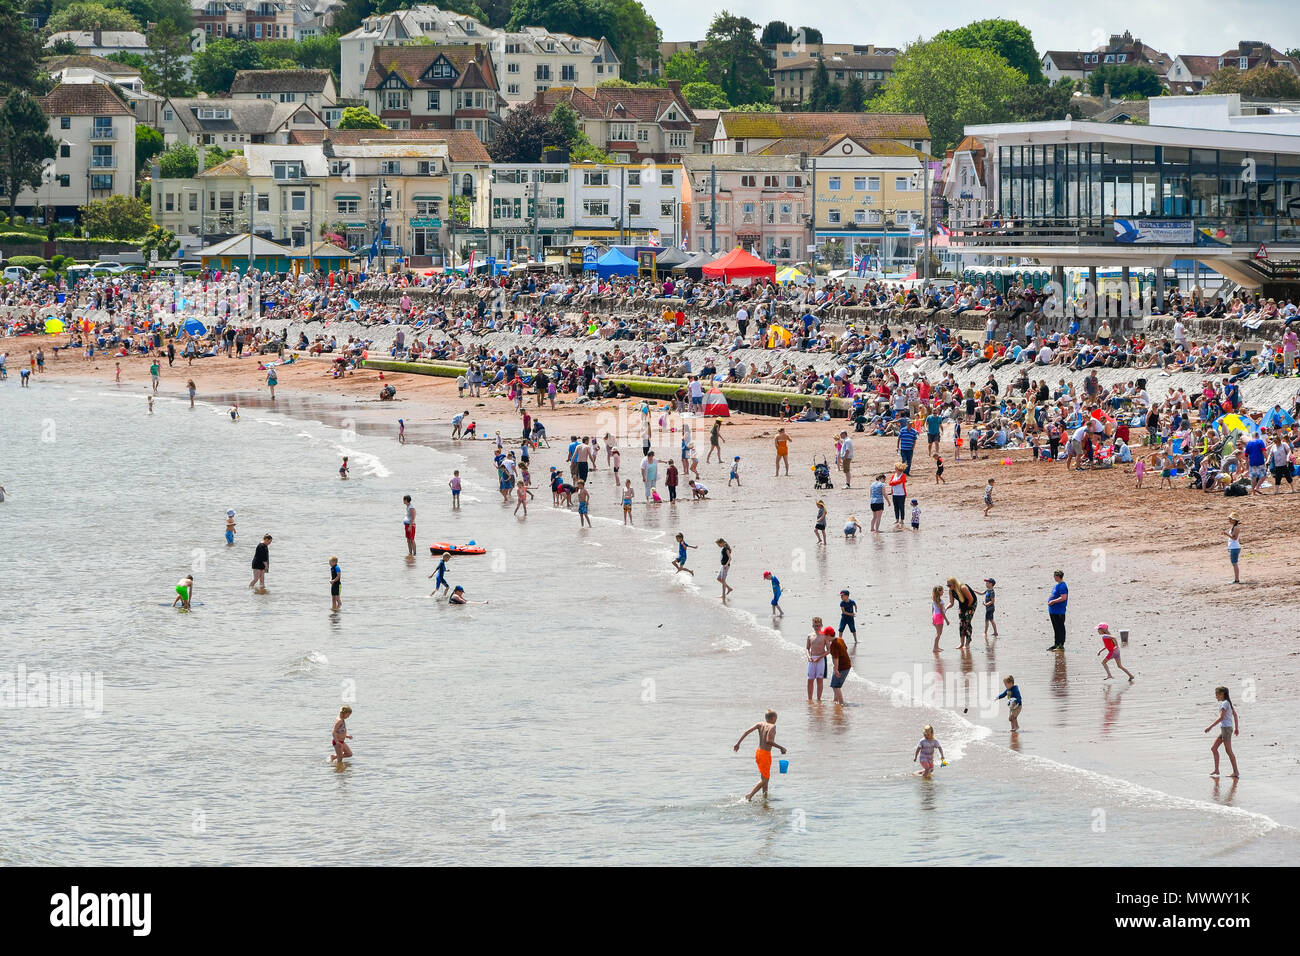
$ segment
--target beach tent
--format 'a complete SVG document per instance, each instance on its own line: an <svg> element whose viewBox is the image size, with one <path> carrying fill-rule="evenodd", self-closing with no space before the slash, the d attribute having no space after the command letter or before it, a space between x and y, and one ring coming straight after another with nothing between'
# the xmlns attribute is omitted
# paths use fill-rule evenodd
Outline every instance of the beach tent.
<svg viewBox="0 0 1300 956"><path fill-rule="evenodd" d="M607 278L611 276L620 276L635 275L638 270L638 263L617 249L611 249L596 261L596 271L601 278Z"/></svg>
<svg viewBox="0 0 1300 956"><path fill-rule="evenodd" d="M736 279L775 278L776 269L774 265L757 258L742 248L737 247L702 268L704 276L720 277L729 282Z"/></svg>
<svg viewBox="0 0 1300 956"><path fill-rule="evenodd" d="M207 330L203 323L195 318L189 318L184 322L183 331L192 336L202 336L206 334Z"/></svg>
<svg viewBox="0 0 1300 956"><path fill-rule="evenodd" d="M1217 430L1227 433L1238 431L1251 432L1256 427L1253 423L1234 413L1222 415L1212 426Z"/></svg>
<svg viewBox="0 0 1300 956"><path fill-rule="evenodd" d="M1264 415L1263 424L1267 427L1276 427L1282 425L1293 425L1296 423L1294 417L1289 413L1279 407L1276 406Z"/></svg>
<svg viewBox="0 0 1300 956"><path fill-rule="evenodd" d="M666 249L656 255L656 267L661 271L668 270L687 261L690 257L688 254L675 247Z"/></svg>
<svg viewBox="0 0 1300 956"><path fill-rule="evenodd" d="M63 321L53 317L46 319L44 327L46 334L54 335L62 333L65 327Z"/></svg>
<svg viewBox="0 0 1300 956"><path fill-rule="evenodd" d="M684 262L672 267L672 271L687 273L697 277L701 275L703 266L713 261L716 257L712 253L700 251L693 254Z"/></svg>
<svg viewBox="0 0 1300 956"><path fill-rule="evenodd" d="M709 390L705 396L703 407L703 414L708 417L723 418L729 417L729 407L726 399L720 388L714 387Z"/></svg>
<svg viewBox="0 0 1300 956"><path fill-rule="evenodd" d="M768 327L767 332L768 339L767 344L768 348L788 347L791 343L793 337L791 332L783 327L774 323Z"/></svg>
<svg viewBox="0 0 1300 956"><path fill-rule="evenodd" d="M786 267L777 272L775 277L777 282L788 283L803 284L808 281L808 276L801 271L793 267Z"/></svg>

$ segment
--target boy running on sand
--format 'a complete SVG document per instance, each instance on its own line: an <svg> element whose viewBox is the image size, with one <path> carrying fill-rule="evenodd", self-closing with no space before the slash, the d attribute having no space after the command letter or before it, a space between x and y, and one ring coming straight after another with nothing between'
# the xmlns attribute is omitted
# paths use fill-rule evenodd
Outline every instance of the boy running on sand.
<svg viewBox="0 0 1300 956"><path fill-rule="evenodd" d="M1008 698L1010 727L1012 732L1019 732L1018 718L1022 708L1022 698L1019 690L1012 675L1007 675L1003 681L1005 689L995 700Z"/></svg>
<svg viewBox="0 0 1300 956"><path fill-rule="evenodd" d="M330 757L328 762L338 761L341 766L342 759L353 757L352 752L346 742L353 737L347 733L346 718L352 715L352 710L351 706L343 705L340 710L339 715L332 728L331 742L334 752Z"/></svg>
<svg viewBox="0 0 1300 956"><path fill-rule="evenodd" d="M1236 779L1240 776L1232 745L1232 737L1239 734L1239 721L1227 688L1221 686L1214 689L1221 715L1203 732L1208 733L1217 725L1220 729L1219 737L1214 741L1211 748L1214 760L1214 769L1211 776L1219 776L1219 747L1224 746L1230 759L1233 771L1231 777Z"/></svg>
<svg viewBox="0 0 1300 956"><path fill-rule="evenodd" d="M694 571L686 567L687 555L686 553L687 549L697 549L697 546L693 546L686 543L683 534L679 533L676 536L678 548L678 556L676 560L672 562L676 573L684 571L694 577Z"/></svg>
<svg viewBox="0 0 1300 956"><path fill-rule="evenodd" d="M1114 678L1109 669L1109 663L1112 659L1120 670L1127 674L1130 682L1134 681L1134 675L1121 663L1120 649L1114 637L1110 634L1108 624L1103 622L1096 626L1104 645L1098 656L1103 653L1107 654L1102 663L1107 675L1105 679L1108 680Z"/></svg>
<svg viewBox="0 0 1300 956"><path fill-rule="evenodd" d="M938 750L941 760L945 759L942 747L935 737L932 725L927 724L923 728L923 738L918 744L914 754L913 761L918 762L918 756L921 769L915 774L927 779L931 777L934 768L933 753Z"/></svg>
<svg viewBox="0 0 1300 956"><path fill-rule="evenodd" d="M734 456L729 476L728 485L730 487L733 481L739 486L741 485L739 474L740 462L740 456Z"/></svg>
<svg viewBox="0 0 1300 956"><path fill-rule="evenodd" d="M781 584L778 578L769 571L765 571L763 575L764 579L770 581L773 593L771 604L774 614L778 616L784 616L784 612L780 607L779 602L782 592Z"/></svg>
<svg viewBox="0 0 1300 956"><path fill-rule="evenodd" d="M767 710L763 722L758 723L745 731L733 747L733 752L739 752L740 745L750 733L758 731L758 746L755 753L755 759L759 769L761 780L746 797L746 801L752 801L753 796L761 789L766 799L771 773L771 750L775 745L784 756L788 751L782 745L775 743L777 713L773 710Z"/></svg>
<svg viewBox="0 0 1300 956"><path fill-rule="evenodd" d="M985 505L983 516L987 516L994 505L993 497L994 483L994 479L989 478L983 493L983 501Z"/></svg>

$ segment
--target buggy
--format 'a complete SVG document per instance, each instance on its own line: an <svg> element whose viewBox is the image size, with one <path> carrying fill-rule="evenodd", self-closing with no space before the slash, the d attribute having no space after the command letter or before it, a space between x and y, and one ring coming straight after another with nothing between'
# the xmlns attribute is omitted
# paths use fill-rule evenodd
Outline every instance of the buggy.
<svg viewBox="0 0 1300 956"><path fill-rule="evenodd" d="M814 474L814 489L832 489L833 485L830 479L830 469L825 457L819 464L815 462L812 466L812 470Z"/></svg>

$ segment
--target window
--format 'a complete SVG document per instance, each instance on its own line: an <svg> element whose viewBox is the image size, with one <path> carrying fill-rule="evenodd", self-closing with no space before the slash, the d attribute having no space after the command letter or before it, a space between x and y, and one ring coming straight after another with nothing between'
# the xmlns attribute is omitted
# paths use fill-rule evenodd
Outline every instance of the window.
<svg viewBox="0 0 1300 956"><path fill-rule="evenodd" d="M549 81L551 78L551 70L549 64L537 64L535 74L535 79Z"/></svg>
<svg viewBox="0 0 1300 956"><path fill-rule="evenodd" d="M561 65L561 81L576 81L576 67L572 64Z"/></svg>
<svg viewBox="0 0 1300 956"><path fill-rule="evenodd" d="M440 91L436 90L429 90L427 100L427 110L434 111L440 110Z"/></svg>
<svg viewBox="0 0 1300 956"><path fill-rule="evenodd" d="M351 159L344 159L342 160L331 160L329 168L331 176L337 176L347 178L352 176L353 165Z"/></svg>
<svg viewBox="0 0 1300 956"><path fill-rule="evenodd" d="M740 178L740 183L742 188L753 188L756 184L756 177L749 175L742 175Z"/></svg>
<svg viewBox="0 0 1300 956"><path fill-rule="evenodd" d="M841 211L837 209L830 209L827 214L828 223L833 224L839 224L841 221Z"/></svg>
<svg viewBox="0 0 1300 956"><path fill-rule="evenodd" d="M437 161L423 160L417 162L417 175L425 176L436 175L438 170L438 166Z"/></svg>
<svg viewBox="0 0 1300 956"><path fill-rule="evenodd" d="M170 192L164 194L164 200L163 207L166 212L175 212L175 194Z"/></svg>
<svg viewBox="0 0 1300 956"><path fill-rule="evenodd" d="M853 215L854 225L865 225L867 222L867 211L864 209L855 209Z"/></svg>
<svg viewBox="0 0 1300 956"><path fill-rule="evenodd" d="M174 112L171 108L167 108L163 110L163 120L166 122L170 122L174 121Z"/></svg>
<svg viewBox="0 0 1300 956"><path fill-rule="evenodd" d="M644 126L638 126L636 132L637 143L645 143L649 142L649 138L650 131L648 127Z"/></svg>
<svg viewBox="0 0 1300 956"><path fill-rule="evenodd" d="M92 191L111 191L113 187L112 184L113 178L111 174L95 174L90 177L91 181L90 187Z"/></svg>
<svg viewBox="0 0 1300 956"><path fill-rule="evenodd" d="M904 177L895 177L895 191L901 192L910 190L910 177L902 176Z"/></svg>
<svg viewBox="0 0 1300 956"><path fill-rule="evenodd" d="M1249 57L1243 56L1239 58L1239 70L1247 70L1249 67Z"/></svg>
<svg viewBox="0 0 1300 956"><path fill-rule="evenodd" d="M517 96L520 91L520 85L517 83L508 84L507 93L509 95Z"/></svg>
<svg viewBox="0 0 1300 956"><path fill-rule="evenodd" d="M786 188L802 188L802 177L797 175L788 175L786 178Z"/></svg>
<svg viewBox="0 0 1300 956"><path fill-rule="evenodd" d="M660 170L660 186L672 187L674 184L674 174L672 170Z"/></svg>
<svg viewBox="0 0 1300 956"><path fill-rule="evenodd" d="M507 64L507 74L518 74L520 71L520 67L519 63L515 62L511 62Z"/></svg>
<svg viewBox="0 0 1300 956"><path fill-rule="evenodd" d="M605 200L583 200L583 212L585 216L598 216L609 217L609 203Z"/></svg>
<svg viewBox="0 0 1300 956"><path fill-rule="evenodd" d="M279 94L279 102L284 103L293 103L297 101L297 94L294 92L283 92Z"/></svg>
<svg viewBox="0 0 1300 956"><path fill-rule="evenodd" d="M343 197L341 196L336 198L336 211L340 214L357 214L360 210L360 202L359 197Z"/></svg>
<svg viewBox="0 0 1300 956"><path fill-rule="evenodd" d="M456 72L447 60L440 58L430 69L430 74L433 78L442 79L446 79L455 78Z"/></svg>
<svg viewBox="0 0 1300 956"><path fill-rule="evenodd" d="M867 177L863 176L858 176L853 178L853 191L866 191L867 187Z"/></svg>
<svg viewBox="0 0 1300 956"><path fill-rule="evenodd" d="M842 187L841 178L837 176L830 176L827 181L827 187L830 192L838 192Z"/></svg>
<svg viewBox="0 0 1300 956"><path fill-rule="evenodd" d="M60 119L60 128L64 130L70 129L70 116L61 116Z"/></svg>
<svg viewBox="0 0 1300 956"><path fill-rule="evenodd" d="M764 177L764 188L779 188L779 177L774 175L769 175Z"/></svg>
<svg viewBox="0 0 1300 956"><path fill-rule="evenodd" d="M668 145L670 149L683 149L687 148L687 134L683 132L670 132L668 135Z"/></svg>
<svg viewBox="0 0 1300 956"><path fill-rule="evenodd" d="M401 175L401 164L400 160L383 160L380 164L380 175L392 175L394 176Z"/></svg>
<svg viewBox="0 0 1300 956"><path fill-rule="evenodd" d="M639 217L641 214L641 203L638 201L635 201L627 203L627 212L629 217Z"/></svg>
<svg viewBox="0 0 1300 956"><path fill-rule="evenodd" d="M110 169L115 167L115 163L112 145L94 145L92 147L91 168L97 168Z"/></svg>
<svg viewBox="0 0 1300 956"><path fill-rule="evenodd" d="M640 170L629 170L627 173L627 186L641 186L641 174Z"/></svg>
<svg viewBox="0 0 1300 956"><path fill-rule="evenodd" d="M303 174L303 165L301 161L272 161L273 179L277 181L288 181L301 179Z"/></svg>
<svg viewBox="0 0 1300 956"><path fill-rule="evenodd" d="M188 212L199 212L199 192L188 192Z"/></svg>
<svg viewBox="0 0 1300 956"><path fill-rule="evenodd" d="M608 186L608 172L604 170L584 170L583 175L583 184L589 186Z"/></svg>
<svg viewBox="0 0 1300 956"><path fill-rule="evenodd" d="M1127 54L1122 53L1117 55L1116 60L1117 63L1125 63L1127 59Z"/></svg>
<svg viewBox="0 0 1300 956"><path fill-rule="evenodd" d="M58 177L60 187L65 188L70 186L70 174L60 174Z"/></svg>
<svg viewBox="0 0 1300 956"><path fill-rule="evenodd" d="M70 145L65 143L60 145L60 149L59 154L60 158L70 158Z"/></svg>
<svg viewBox="0 0 1300 956"><path fill-rule="evenodd" d="M880 191L881 187L881 180L879 176L869 176L867 179L867 190L873 192Z"/></svg>
<svg viewBox="0 0 1300 956"><path fill-rule="evenodd" d="M673 218L675 211L675 204L670 201L660 203L660 218L666 219Z"/></svg>
<svg viewBox="0 0 1300 956"><path fill-rule="evenodd" d="M259 213L270 213L270 193L256 194L255 201L256 211ZM239 195L239 206L241 210L245 208L246 202L246 196L242 191Z"/></svg>
<svg viewBox="0 0 1300 956"><path fill-rule="evenodd" d="M404 90L388 90L384 94L382 109L387 110L404 110L408 109L409 99L409 93Z"/></svg>
<svg viewBox="0 0 1300 956"><path fill-rule="evenodd" d="M493 219L522 219L522 202L521 198L499 197L493 197Z"/></svg>
<svg viewBox="0 0 1300 956"><path fill-rule="evenodd" d="M92 134L95 139L107 139L113 137L113 123L111 117L105 117L97 116L93 118L93 125Z"/></svg>
<svg viewBox="0 0 1300 956"><path fill-rule="evenodd" d="M436 198L431 199L417 199L415 203L417 216L439 217L441 213L441 200Z"/></svg>
<svg viewBox="0 0 1300 956"><path fill-rule="evenodd" d="M741 139L737 139L734 143L734 150L736 154L743 154L745 151L745 140Z"/></svg>
<svg viewBox="0 0 1300 956"><path fill-rule="evenodd" d="M633 125L628 123L611 123L609 127L609 140L618 142L633 141L634 137L633 129Z"/></svg>
<svg viewBox="0 0 1300 956"><path fill-rule="evenodd" d="M561 197L539 199L537 206L537 212L538 218L545 219L565 219L565 213L564 208L565 200Z"/></svg>

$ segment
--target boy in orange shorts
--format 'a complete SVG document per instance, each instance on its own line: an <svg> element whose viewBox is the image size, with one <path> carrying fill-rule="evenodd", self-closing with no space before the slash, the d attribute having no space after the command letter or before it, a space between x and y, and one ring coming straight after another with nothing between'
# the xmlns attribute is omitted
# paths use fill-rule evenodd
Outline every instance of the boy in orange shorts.
<svg viewBox="0 0 1300 956"><path fill-rule="evenodd" d="M765 721L756 724L747 730L733 747L733 751L739 752L740 745L751 732L758 731L758 747L755 752L755 759L759 769L761 780L746 797L749 802L761 788L766 799L767 795L771 772L772 757L771 750L774 745L785 755L788 750L775 742L777 712L769 709L765 714Z"/></svg>

